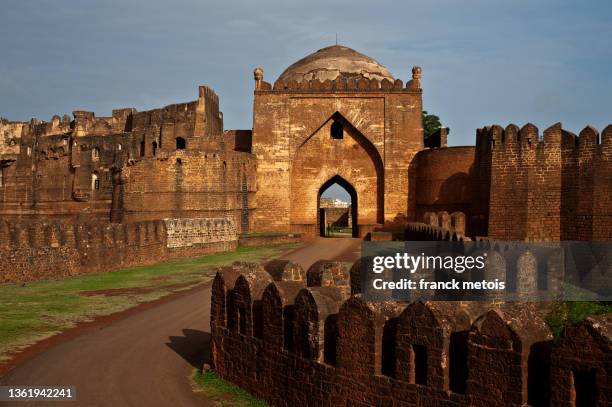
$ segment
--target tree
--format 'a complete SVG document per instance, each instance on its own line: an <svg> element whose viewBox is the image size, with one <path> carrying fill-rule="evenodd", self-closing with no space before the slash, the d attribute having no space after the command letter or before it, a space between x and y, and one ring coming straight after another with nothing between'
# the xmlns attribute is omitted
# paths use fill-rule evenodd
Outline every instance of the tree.
<svg viewBox="0 0 612 407"><path fill-rule="evenodd" d="M438 130L440 129L441 125L440 118L436 115L430 114L426 111L422 111L422 118L424 133L424 139L428 138L432 135Z"/></svg>

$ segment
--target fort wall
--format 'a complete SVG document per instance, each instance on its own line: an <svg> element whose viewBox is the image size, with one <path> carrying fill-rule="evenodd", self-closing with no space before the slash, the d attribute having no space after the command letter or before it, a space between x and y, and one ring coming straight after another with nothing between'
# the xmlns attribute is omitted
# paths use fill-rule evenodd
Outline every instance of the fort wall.
<svg viewBox="0 0 612 407"><path fill-rule="evenodd" d="M456 147L429 149L421 151L415 157L417 171L416 180L416 219L423 219L426 212L433 212L446 211L450 213L458 211L464 213L469 220L471 216L471 205L474 200L473 191L475 187L473 174L475 155L475 147L468 146L464 147ZM470 234L469 230L463 232Z"/></svg>
<svg viewBox="0 0 612 407"><path fill-rule="evenodd" d="M219 150L194 151L190 150L179 150L167 153L161 152L157 156L141 160L126 166L122 172L121 188L123 221L131 222L175 217L194 218L224 217L232 219L239 233L248 232L251 228L254 196L256 187L255 178L255 162L251 153Z"/></svg>
<svg viewBox="0 0 612 407"><path fill-rule="evenodd" d="M502 304L467 302L367 302L358 294L346 295L348 272L334 263L319 262L306 272L306 281L292 278L303 273L277 273L265 275L264 267L254 264L238 264L219 270L214 280L211 304L211 358L213 367L219 375L275 406L310 405L364 405L424 406L433 405L476 406L547 406L550 400L564 400L560 405L572 405L566 396L591 390L597 406L609 403L612 353L610 316L595 317L563 332L561 341L555 343L539 311L530 303ZM595 351L595 356L582 352L573 345L577 339ZM586 373L584 382L572 382L569 377Z"/></svg>
<svg viewBox="0 0 612 407"><path fill-rule="evenodd" d="M490 178L489 191L480 191L479 197L474 202L484 198L488 192L490 196L487 235L492 238L508 240L611 240L610 221L612 217L612 201L609 196L612 183L612 168L610 164L612 153L612 125L602 131L601 140L595 128L587 127L577 136L562 129L560 124L553 125L540 136L536 127L529 123L521 128L512 124L504 129L498 126L481 129L478 134L478 167L491 172L480 177ZM482 214L481 208L473 211Z"/></svg>
<svg viewBox="0 0 612 407"><path fill-rule="evenodd" d="M123 135L114 133L108 118L96 118L90 113L88 122L84 122L83 116L86 112L74 112L76 120L70 121L66 115L63 120L56 116L48 123L40 123L35 120L21 124L20 131L15 131L15 123L5 122L0 131L11 135L10 143L14 143L17 149L0 151L0 160L2 173L0 187L0 213L7 217L33 217L37 216L76 217L84 211L88 218L106 219L110 208L112 189L112 172L116 164L125 158L126 152L117 148L123 141ZM89 136L75 136L86 131L91 131ZM104 130L110 131L105 135L99 135ZM94 184L94 176L98 183Z"/></svg>
<svg viewBox="0 0 612 407"><path fill-rule="evenodd" d="M170 219L117 224L94 222L68 222L58 221L42 222L34 220L0 221L0 283L29 281L70 276L85 273L107 271L125 267L151 264L170 259L199 256L214 252L234 250L237 246L237 236L235 226L231 219L219 218L209 219Z"/></svg>
<svg viewBox="0 0 612 407"><path fill-rule="evenodd" d="M408 182L415 172L407 172L413 157L423 146L421 115L421 88L415 83L404 88L402 81L355 79L341 78L322 82L317 80L285 83L277 82L273 88L263 82L255 92L253 138L253 150L258 162L257 177L258 187L254 227L258 230L291 231L317 234L317 193L323 184L337 174L358 192L359 235L364 236L377 225L400 214L413 213L414 203L414 182ZM329 136L333 122L340 122L345 134L335 139Z"/></svg>
<svg viewBox="0 0 612 407"><path fill-rule="evenodd" d="M0 214L7 219L61 219L111 221L115 222L157 220L167 217L232 217L240 230L249 230L249 207L254 191L254 161L250 153L251 131L234 131L224 132L218 97L210 87L200 86L197 100L142 112L129 108L113 110L112 117L96 117L94 113L80 110L73 112L74 118L54 116L49 122L41 122L36 119L26 122L0 121ZM136 186L131 176L142 184Z"/></svg>

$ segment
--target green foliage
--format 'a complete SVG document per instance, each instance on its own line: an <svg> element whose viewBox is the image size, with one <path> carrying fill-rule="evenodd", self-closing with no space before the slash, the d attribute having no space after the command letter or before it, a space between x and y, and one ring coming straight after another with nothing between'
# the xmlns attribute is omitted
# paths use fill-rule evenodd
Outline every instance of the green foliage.
<svg viewBox="0 0 612 407"><path fill-rule="evenodd" d="M211 370L202 371L198 369L193 376L193 380L197 391L203 392L209 400L213 402L216 406L239 407L266 407L269 405L261 400L254 397L244 390L237 386L224 380Z"/></svg>
<svg viewBox="0 0 612 407"><path fill-rule="evenodd" d="M441 127L441 123L439 117L433 114L429 114L426 110L422 112L422 117L424 133L424 138L427 139L437 131Z"/></svg>
<svg viewBox="0 0 612 407"><path fill-rule="evenodd" d="M564 327L570 325L576 324L590 316L608 313L612 313L612 304L601 302L577 301L575 302L564 302L557 304L551 313L547 316L546 321L549 325L555 338L558 339Z"/></svg>
<svg viewBox="0 0 612 407"><path fill-rule="evenodd" d="M145 266L127 268L110 272L94 273L52 280L39 281L21 285L15 284L0 284L0 360L5 359L8 354L69 328L81 321L90 320L97 316L106 315L133 307L143 302L151 301L177 291L187 289L212 279L216 267L229 264L235 261L261 261L270 259L295 246L294 244L257 247L239 247L237 251L218 253L196 258L172 261ZM102 290L116 290L107 296Z"/></svg>

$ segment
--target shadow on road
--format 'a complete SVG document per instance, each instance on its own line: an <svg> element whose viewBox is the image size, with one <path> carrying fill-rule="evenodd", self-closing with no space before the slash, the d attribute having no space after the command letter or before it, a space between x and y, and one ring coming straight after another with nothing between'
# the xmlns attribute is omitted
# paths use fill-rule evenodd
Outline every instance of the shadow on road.
<svg viewBox="0 0 612 407"><path fill-rule="evenodd" d="M180 356L192 366L195 368L202 368L203 363L210 363L210 341L211 337L210 333L192 329L183 329L183 336L169 336L169 342L165 344Z"/></svg>

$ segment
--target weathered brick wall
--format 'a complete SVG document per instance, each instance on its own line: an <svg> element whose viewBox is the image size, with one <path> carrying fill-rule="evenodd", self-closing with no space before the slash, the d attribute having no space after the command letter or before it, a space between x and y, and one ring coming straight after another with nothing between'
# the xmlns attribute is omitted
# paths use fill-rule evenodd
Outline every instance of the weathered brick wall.
<svg viewBox="0 0 612 407"><path fill-rule="evenodd" d="M449 405L458 406L549 406L550 395L565 395L575 385L566 380L551 380L569 369L561 362L567 359L584 371L596 370L592 387L599 407L609 402L611 363L611 316L598 317L596 323L584 322L597 328L580 335L569 329L564 332L565 340L553 344L551 333L533 304L525 303L494 305L485 303L465 302L446 303L432 302L401 303L395 302L365 302L359 294L348 297L341 293L347 280L328 277L321 280L308 277L314 270L306 272L308 285L301 279L283 280L283 274L275 273L260 284L245 284L253 274L263 274L263 267L253 264L238 264L220 270L215 277L211 302L211 353L213 367L218 374L275 406L314 405L338 405L369 406L378 405L411 406ZM574 338L591 349L597 345L597 352L594 356L577 350L572 344ZM317 262L316 269L333 269L336 265ZM559 363L549 361L558 352Z"/></svg>
<svg viewBox="0 0 612 407"><path fill-rule="evenodd" d="M126 222L157 220L169 217L228 217L234 220L239 232L283 231L315 235L319 233L318 197L322 190L336 181L345 186L355 201L356 233L362 237L384 224L387 229L401 229L407 222L421 219L426 212L461 212L466 215L465 234L510 240L612 240L612 204L611 189L612 125L601 133L587 126L578 137L554 124L541 138L535 125L492 127L477 130L476 146L423 150L420 82L417 77L404 86L400 81L340 77L333 81L276 82L273 88L262 81L255 90L253 135L250 130L224 132L218 97L210 87L200 86L197 100L143 112L130 108L113 110L111 117L98 117L87 111L73 111L74 118L54 116L49 122L12 122L0 119L0 214L7 219L63 219ZM331 137L332 122L342 124L342 138ZM184 148L178 148L178 140L184 141Z"/></svg>
<svg viewBox="0 0 612 407"><path fill-rule="evenodd" d="M612 334L612 314L589 317L577 326L567 327L563 332L560 339L551 356L551 384L551 405L562 407L570 407L582 405L589 405L604 406L612 404L612 342L610 338Z"/></svg>
<svg viewBox="0 0 612 407"><path fill-rule="evenodd" d="M252 223L252 204L256 186L254 176L255 163L251 153L228 151L195 151L185 150L167 153L161 152L155 157L147 158L127 166L123 171L123 220L128 221L150 220L175 217L190 218L227 217L233 220L239 232L248 232Z"/></svg>
<svg viewBox="0 0 612 407"><path fill-rule="evenodd" d="M96 118L90 113L88 126L89 135L76 135L85 131L84 112L75 112L75 119L71 122L66 115L63 120L56 116L48 123L40 123L34 120L28 123L22 123L18 132L15 127L16 123L6 123L0 126L0 133L4 132L12 136L12 140L19 148L9 153L0 151L0 161L2 169L2 183L0 183L0 213L7 217L29 217L40 216L76 218L80 213L89 218L107 219L112 195L112 176L113 168L124 159L126 151L117 150L125 137L111 124L112 118ZM93 180L94 173L99 182L96 190ZM104 131L108 133L103 135L99 134Z"/></svg>
<svg viewBox="0 0 612 407"><path fill-rule="evenodd" d="M488 221L488 237L509 240L612 240L612 168L610 164L612 153L612 126L608 126L602 133L601 143L597 131L589 127L585 128L578 137L564 130L557 124L545 130L541 140L536 126L528 124L520 129L513 124L504 128L494 126L480 130L480 143L489 145L479 149L477 155L486 155L476 159L480 162L490 162L490 199ZM480 199L484 198L487 192L481 191Z"/></svg>
<svg viewBox="0 0 612 407"><path fill-rule="evenodd" d="M223 132L223 122L217 95L210 87L200 86L197 100L142 112L130 108L114 110L112 117L97 117L90 111L73 111L74 118L54 116L50 122L14 122L0 120L0 212L5 218L14 219L29 217L50 220L64 218L120 222L129 221L156 220L168 217L232 217L240 230L248 230L255 186L254 161L250 153L250 131ZM180 137L185 143L184 149L178 149L177 141Z"/></svg>
<svg viewBox="0 0 612 407"><path fill-rule="evenodd" d="M340 79L322 82L317 80L301 82L276 83L273 89L261 88L255 91L253 141L253 152L258 160L257 175L258 188L256 196L255 229L262 231L294 231L317 234L317 202L321 187L333 177L337 175L354 189L357 196L359 235L363 236L376 225L401 214L405 216L414 212L414 198L409 191L414 192L414 181L408 182L414 172L408 171L414 155L423 148L421 113L421 89L412 86L404 88L401 81L354 79ZM331 126L335 120L343 125L343 137L336 139L330 136Z"/></svg>
<svg viewBox="0 0 612 407"><path fill-rule="evenodd" d="M446 211L450 213L458 211L464 213L469 220L471 216L471 205L475 198L473 191L475 187L473 169L475 157L475 147L469 146L467 147L457 147L430 149L424 150L418 153L415 158L417 171L416 180L416 219L423 219L425 212L433 212ZM472 232L468 230L468 235Z"/></svg>
<svg viewBox="0 0 612 407"><path fill-rule="evenodd" d="M167 248L172 249L184 247L191 247L211 243L226 242L230 236L235 237L236 232L234 223L223 218L207 219L164 219L166 230L166 244Z"/></svg>
<svg viewBox="0 0 612 407"><path fill-rule="evenodd" d="M487 236L488 232L490 201L492 155L491 150L492 146L490 142L490 127L476 130L476 139L475 156L472 177L473 183L472 194L473 198L470 209L471 215L467 220L470 231L473 236Z"/></svg>
<svg viewBox="0 0 612 407"><path fill-rule="evenodd" d="M79 223L57 221L53 222L25 221L0 222L0 283L35 280L69 276L83 273L107 271L124 267L151 264L170 259L197 256L215 252L235 250L237 243L237 235L233 220L221 218L219 219L172 219L116 224L97 222Z"/></svg>
<svg viewBox="0 0 612 407"><path fill-rule="evenodd" d="M209 137L223 133L223 119L219 107L219 98L210 87L200 85L198 100L190 102L170 105L163 108L140 112L134 112L132 120L132 131L134 135L134 143L132 147L135 151L139 151L139 156L150 157L154 155L154 143L157 150L169 152L176 149L176 139L180 137L185 140L185 150L197 150L211 147Z"/></svg>

